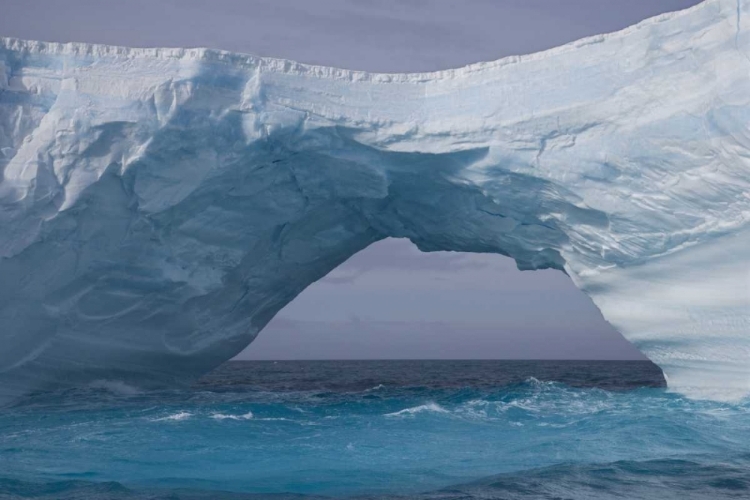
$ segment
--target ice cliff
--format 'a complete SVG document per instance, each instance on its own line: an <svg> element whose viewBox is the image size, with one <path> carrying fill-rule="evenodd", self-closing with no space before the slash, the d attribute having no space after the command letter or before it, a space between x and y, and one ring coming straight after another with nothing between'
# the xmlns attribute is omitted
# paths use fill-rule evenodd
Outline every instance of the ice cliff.
<svg viewBox="0 0 750 500"><path fill-rule="evenodd" d="M750 390L750 0L708 0L688 10L651 19L621 32L590 38L546 52L428 74L371 74L203 49L141 49L0 39L0 393L7 396L26 390L107 379L159 384L201 374L240 352L281 308L308 286L367 245L386 237L409 238L425 251L491 252L511 256L522 269L556 268L565 271L621 333L664 369L673 390L710 398L737 398Z"/></svg>

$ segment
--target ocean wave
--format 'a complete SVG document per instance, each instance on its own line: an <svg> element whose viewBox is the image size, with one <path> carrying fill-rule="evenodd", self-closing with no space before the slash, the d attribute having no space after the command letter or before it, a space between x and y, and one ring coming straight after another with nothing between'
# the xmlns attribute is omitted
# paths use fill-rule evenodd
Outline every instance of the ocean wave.
<svg viewBox="0 0 750 500"><path fill-rule="evenodd" d="M99 380L95 380L87 386L92 389L102 389L117 395L122 395L126 396L143 394L141 390L124 382L117 380L110 380L103 379Z"/></svg>
<svg viewBox="0 0 750 500"><path fill-rule="evenodd" d="M320 500L335 498L345 499L418 500L486 500L491 499L542 500L553 498L565 498L607 500L620 500L624 498L641 498L671 500L702 500L709 498L717 500L747 498L750 485L747 457L728 457L722 462L707 461L701 457L688 457L681 459L671 459L585 463L565 463L548 467L524 469L485 477L471 482L456 484L443 488L411 493L397 490L375 496L345 495L334 497L311 494L277 493L248 493L186 488L172 489L135 489L117 482L99 482L83 479L59 481L32 481L0 476L0 497L37 499L140 500L168 499L175 500ZM343 448L351 453L358 448L349 441Z"/></svg>
<svg viewBox="0 0 750 500"><path fill-rule="evenodd" d="M72 478L126 480L126 485L165 486L162 492L136 490L118 496L93 484L62 494L56 489L42 495L29 486L0 485L0 497L45 499L153 500L157 498L210 499L244 498L217 492L183 493L182 488L220 488L240 492L261 492L252 499L292 498L289 485L296 485L294 493L330 496L313 498L387 498L433 500L505 498L537 500L554 497L584 499L649 498L689 499L750 497L750 456L746 437L750 424L750 406L690 400L656 387L617 392L539 381L521 373L510 384L472 386L466 381L451 387L405 386L380 373L369 373L355 392L291 391L280 393L238 389L225 380L217 391L176 389L147 391L137 396L119 396L101 388L88 387L29 396L24 404L0 411L0 477L67 481ZM698 464L620 461L687 458ZM669 486L683 484L695 490L669 496ZM255 371L239 370L237 380L255 380ZM328 374L301 370L301 376L319 379ZM376 392L363 393L383 381L387 387ZM440 375L456 377L450 373L419 375L430 380ZM682 474L703 475L701 480L684 479ZM300 470L309 471L310 480L300 480ZM593 481L602 489L594 491L587 485ZM296 387L293 377L284 387ZM559 368L568 374L570 363ZM643 483L654 480L653 490Z"/></svg>

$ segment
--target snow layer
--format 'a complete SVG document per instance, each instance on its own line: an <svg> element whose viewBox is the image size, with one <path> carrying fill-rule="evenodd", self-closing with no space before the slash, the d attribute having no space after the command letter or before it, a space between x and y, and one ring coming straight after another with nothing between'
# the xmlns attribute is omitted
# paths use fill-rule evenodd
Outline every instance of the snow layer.
<svg viewBox="0 0 750 500"><path fill-rule="evenodd" d="M665 370L670 387L683 393L712 398L736 398L750 392L750 224L750 0L708 0L691 9L654 18L621 32L590 38L546 52L428 74L371 74L203 49L141 49L0 39L0 390L8 395L29 389L102 380L157 384L188 380L240 352L286 303L353 254L385 236L410 238L424 251L444 250L499 253L513 257L522 269L556 268L566 271L616 328Z"/></svg>

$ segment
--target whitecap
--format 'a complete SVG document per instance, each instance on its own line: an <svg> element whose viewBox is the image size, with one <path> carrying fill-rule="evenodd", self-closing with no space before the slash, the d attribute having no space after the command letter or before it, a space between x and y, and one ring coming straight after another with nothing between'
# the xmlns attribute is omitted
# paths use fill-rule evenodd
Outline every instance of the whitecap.
<svg viewBox="0 0 750 500"><path fill-rule="evenodd" d="M398 416L411 415L423 412L444 413L448 413L450 412L439 405L431 402L426 404L414 407L409 408L395 412L386 414L384 415L389 417Z"/></svg>
<svg viewBox="0 0 750 500"><path fill-rule="evenodd" d="M216 413L212 414L211 417L216 420L227 420L225 419L233 420L249 420L253 418L253 413L249 411L242 415L236 415Z"/></svg>
<svg viewBox="0 0 750 500"><path fill-rule="evenodd" d="M553 381L542 381L532 376L528 377L524 380L524 383L533 387L537 389L544 389L553 388L559 385Z"/></svg>
<svg viewBox="0 0 750 500"><path fill-rule="evenodd" d="M151 420L155 422L160 421L180 421L185 420L191 417L193 413L182 411L171 415Z"/></svg>

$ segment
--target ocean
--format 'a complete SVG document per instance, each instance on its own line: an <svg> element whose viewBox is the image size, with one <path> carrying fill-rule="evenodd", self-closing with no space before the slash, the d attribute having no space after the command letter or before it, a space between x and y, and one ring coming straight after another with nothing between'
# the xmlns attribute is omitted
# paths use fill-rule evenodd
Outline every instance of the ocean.
<svg viewBox="0 0 750 500"><path fill-rule="evenodd" d="M113 380L101 380L87 387L29 395L0 410L0 499L306 499L315 498L483 500L496 499L703 499L750 498L750 401L734 404L691 400L667 391L660 369L648 362L508 361L250 361L227 363L189 387L148 393Z"/></svg>

